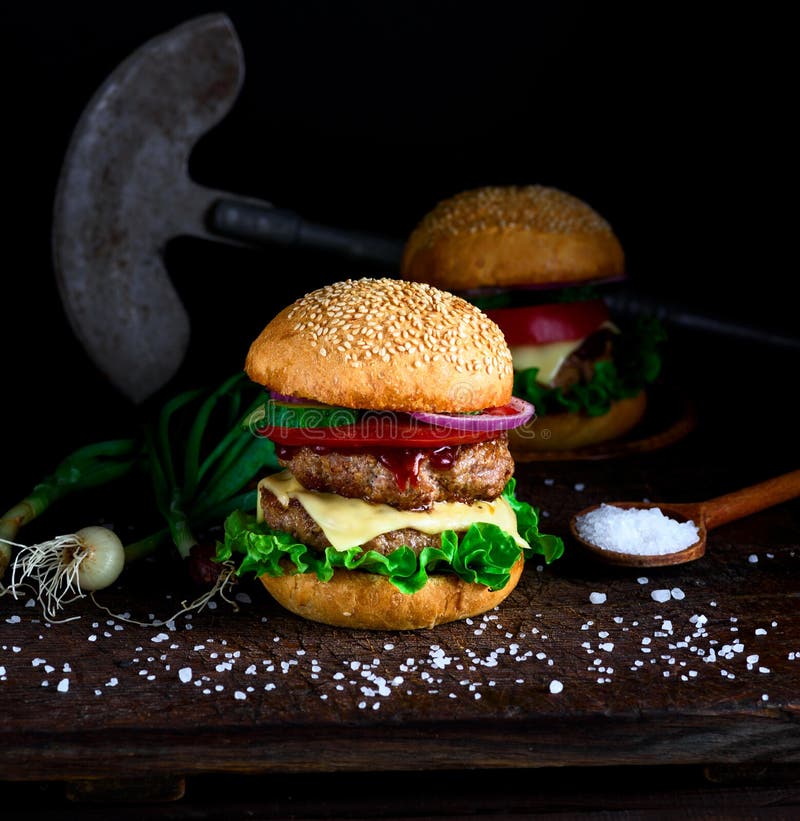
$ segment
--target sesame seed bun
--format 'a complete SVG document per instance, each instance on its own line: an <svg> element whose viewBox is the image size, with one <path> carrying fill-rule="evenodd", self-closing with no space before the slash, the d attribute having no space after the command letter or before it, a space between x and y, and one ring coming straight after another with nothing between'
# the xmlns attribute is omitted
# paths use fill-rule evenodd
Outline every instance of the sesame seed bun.
<svg viewBox="0 0 800 821"><path fill-rule="evenodd" d="M439 203L422 219L407 241L401 264L401 275L406 279L423 282L454 291L465 291L478 288L578 283L601 279L623 277L624 257L622 248L609 223L587 204L576 197L557 189L539 185L484 187L463 192Z"/></svg>
<svg viewBox="0 0 800 821"><path fill-rule="evenodd" d="M519 583L525 560L521 557L511 569L509 582L500 590L493 591L483 585L468 583L453 575L432 576L424 587L412 595L402 593L386 578L376 574L336 570L330 582L320 582L313 573L286 574L278 577L263 575L259 578L267 590L284 608L305 619L339 627L384 630L409 630L434 627L441 624L479 615L499 605Z"/></svg>
<svg viewBox="0 0 800 821"><path fill-rule="evenodd" d="M401 411L464 412L505 405L512 397L513 375L511 355L500 328L470 302L426 284L386 278L335 282L305 295L279 313L252 343L245 361L245 371L252 381L278 392L338 406Z"/></svg>

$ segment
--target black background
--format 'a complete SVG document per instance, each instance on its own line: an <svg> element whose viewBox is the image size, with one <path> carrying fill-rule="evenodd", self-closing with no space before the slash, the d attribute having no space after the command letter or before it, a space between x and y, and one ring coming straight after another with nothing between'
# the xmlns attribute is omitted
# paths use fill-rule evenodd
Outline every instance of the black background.
<svg viewBox="0 0 800 821"><path fill-rule="evenodd" d="M562 188L588 201L610 221L625 247L630 280L660 296L786 332L793 331L794 235L792 117L796 96L790 82L790 25L778 5L455 2L299 2L217 2L6 4L2 5L6 222L3 303L4 420L10 436L13 497L53 459L88 441L123 432L138 413L96 370L74 337L62 310L53 276L50 240L54 191L70 135L89 97L119 62L150 38L204 12L227 11L244 45L246 84L232 114L196 146L190 172L199 183L268 200L322 223L404 237L439 199L477 185L537 182ZM249 342L280 306L320 283L371 271L325 254L277 249L237 250L218 244L177 239L168 250L169 269L193 316L192 348L180 380L212 382L240 367ZM794 376L782 365L774 376L752 366L778 358L753 346L719 340L688 345L697 381L719 377L718 400L746 415L762 380L781 385Z"/></svg>

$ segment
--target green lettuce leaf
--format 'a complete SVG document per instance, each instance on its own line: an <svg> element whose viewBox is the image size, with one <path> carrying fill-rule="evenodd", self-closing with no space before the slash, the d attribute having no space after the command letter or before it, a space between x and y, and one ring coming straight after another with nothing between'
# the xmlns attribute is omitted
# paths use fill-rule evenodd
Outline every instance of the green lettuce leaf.
<svg viewBox="0 0 800 821"><path fill-rule="evenodd" d="M529 504L516 498L515 494L516 480L512 478L507 484L502 495L510 505L516 516L518 532L523 539L530 545L532 552L543 556L547 564L561 557L564 551L564 545L562 539L554 535L544 534L539 531L539 512Z"/></svg>
<svg viewBox="0 0 800 821"><path fill-rule="evenodd" d="M583 412L591 416L599 416L607 413L613 401L637 395L645 386L655 381L661 371L662 363L661 347L667 336L662 323L654 318L642 317L613 340L612 360L598 362L595 367L593 377L589 382L575 385L566 390L542 385L537 381L538 367L515 372L514 379L514 394L534 404L538 416L563 412Z"/></svg>
<svg viewBox="0 0 800 821"><path fill-rule="evenodd" d="M441 548L424 548L417 557L408 546L402 546L386 556L374 551L363 551L357 546L341 552L329 546L324 552L313 550L295 540L290 534L272 529L265 522L257 522L255 515L239 510L233 511L225 520L224 540L217 543L216 559L222 562L241 556L237 575L247 574L279 576L284 574L284 560L301 573L315 573L319 581L331 580L335 567L383 575L402 592L409 594L423 588L432 573L453 573L468 582L482 584L496 590L504 588L510 579L510 571L521 555L540 554L548 564L563 554L563 542L559 537L540 533L538 529L538 512L528 504L515 498L515 480L511 479L502 493L517 516L519 534L531 547L523 551L512 536L491 523L473 523L461 536L450 530L443 532Z"/></svg>

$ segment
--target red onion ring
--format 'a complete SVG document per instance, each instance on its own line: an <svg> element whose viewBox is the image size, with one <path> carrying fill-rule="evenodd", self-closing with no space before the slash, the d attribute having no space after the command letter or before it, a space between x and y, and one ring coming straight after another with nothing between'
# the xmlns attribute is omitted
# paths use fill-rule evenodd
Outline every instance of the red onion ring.
<svg viewBox="0 0 800 821"><path fill-rule="evenodd" d="M513 397L507 405L489 409L477 414L456 414L417 412L413 412L409 414L412 418L424 423L457 430L472 431L498 431L516 428L528 421L534 416L535 410L533 405L517 397Z"/></svg>
<svg viewBox="0 0 800 821"><path fill-rule="evenodd" d="M514 429L534 417L535 409L533 405L517 397L513 397L508 404L497 408L492 408L476 414L457 414L422 412L412 412L407 415L420 422L454 430L477 432L489 432ZM269 395L273 400L286 404L318 404L313 401L269 390Z"/></svg>
<svg viewBox="0 0 800 821"><path fill-rule="evenodd" d="M280 393L270 390L269 393L271 400L285 404L311 404L313 400L308 400L294 396Z"/></svg>

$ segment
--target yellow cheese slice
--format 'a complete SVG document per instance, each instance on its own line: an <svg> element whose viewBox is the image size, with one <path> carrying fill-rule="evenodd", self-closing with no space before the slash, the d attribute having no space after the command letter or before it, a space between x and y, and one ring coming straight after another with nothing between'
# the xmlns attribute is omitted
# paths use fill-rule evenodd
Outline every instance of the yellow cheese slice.
<svg viewBox="0 0 800 821"><path fill-rule="evenodd" d="M514 370L520 371L535 367L540 369L537 375L537 382L545 385L552 386L555 377L565 360L582 345L586 337L578 339L567 341L536 345L524 345L510 346ZM610 321L604 321L597 330L606 328L615 333L619 333L618 327Z"/></svg>
<svg viewBox="0 0 800 821"><path fill-rule="evenodd" d="M537 381L546 385L552 385L552 381L563 363L583 342L585 338L576 340L537 345L528 345L510 346L514 370L520 371L535 367L539 368Z"/></svg>
<svg viewBox="0 0 800 821"><path fill-rule="evenodd" d="M386 532L406 528L412 528L427 534L436 534L446 530L462 531L475 522L493 523L512 536L522 549L530 547L517 532L516 516L507 501L501 497L493 501L478 501L472 504L441 502L424 511L401 511L385 504L376 504L357 499L345 498L335 494L306 490L288 469L260 480L258 488L265 487L274 494L285 508L295 498L322 530L334 549L341 551L360 545ZM263 520L259 491L258 520Z"/></svg>

